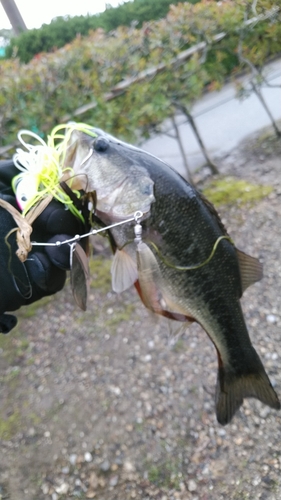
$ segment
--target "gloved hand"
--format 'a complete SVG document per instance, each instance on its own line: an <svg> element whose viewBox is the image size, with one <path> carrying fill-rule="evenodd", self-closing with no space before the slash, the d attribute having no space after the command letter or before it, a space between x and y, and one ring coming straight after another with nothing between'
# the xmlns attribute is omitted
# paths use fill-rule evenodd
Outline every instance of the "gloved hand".
<svg viewBox="0 0 281 500"><path fill-rule="evenodd" d="M17 249L16 236L16 231L10 232L17 227L12 215L0 206L0 332L7 333L16 325L17 320L14 315L6 314L6 311L14 311L25 305L30 304L44 297L55 293L63 288L66 277L66 271L70 266L70 245L63 245L59 247L40 247L34 246L23 264L18 258L15 253ZM77 234L83 234L87 229L84 224L60 203L54 199L34 222L31 240L40 242L57 241L63 241L72 237ZM0 161L0 197L17 208L17 203L11 185L12 178L19 173L12 160Z"/></svg>

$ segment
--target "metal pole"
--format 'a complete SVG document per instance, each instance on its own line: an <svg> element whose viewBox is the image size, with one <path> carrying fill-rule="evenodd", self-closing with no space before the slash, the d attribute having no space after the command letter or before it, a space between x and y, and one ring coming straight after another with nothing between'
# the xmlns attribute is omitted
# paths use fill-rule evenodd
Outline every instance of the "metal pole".
<svg viewBox="0 0 281 500"><path fill-rule="evenodd" d="M19 35L22 31L26 31L28 29L27 28L19 10L14 0L1 0L2 5L16 35Z"/></svg>

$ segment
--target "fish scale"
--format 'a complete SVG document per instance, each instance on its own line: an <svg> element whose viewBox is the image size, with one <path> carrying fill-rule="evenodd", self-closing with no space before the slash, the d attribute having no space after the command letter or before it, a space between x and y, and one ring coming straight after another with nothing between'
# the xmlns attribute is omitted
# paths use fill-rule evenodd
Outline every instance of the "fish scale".
<svg viewBox="0 0 281 500"><path fill-rule="evenodd" d="M72 132L65 164L71 166L75 175L86 174L88 191L96 191L97 199L96 214L104 224L128 219L136 207L144 213L142 224L142 243L134 243L134 223L128 224L111 229L111 240L115 253L112 269L114 289L119 292L134 284L145 306L156 313L181 321L195 321L203 327L215 346L218 357L218 375L216 393L216 413L218 421L223 425L228 424L246 397L255 397L272 408L280 409L280 402L265 371L262 363L251 342L239 300L245 288L262 278L262 267L258 260L239 251L229 239L226 231L214 207L192 186L169 166L149 153L121 141L99 129L93 128L97 139L76 131ZM212 257L207 263L199 267L210 255L217 241L222 236ZM194 266L192 270L178 271L179 266ZM113 179L122 179L116 187Z"/></svg>

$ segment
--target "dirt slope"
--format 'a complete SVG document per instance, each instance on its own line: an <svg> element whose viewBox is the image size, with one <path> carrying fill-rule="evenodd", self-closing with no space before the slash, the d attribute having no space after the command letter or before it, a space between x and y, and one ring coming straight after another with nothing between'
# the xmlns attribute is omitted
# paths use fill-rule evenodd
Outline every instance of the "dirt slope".
<svg viewBox="0 0 281 500"><path fill-rule="evenodd" d="M281 499L281 414L266 407L254 400L246 401L229 426L223 427L217 424L214 413L214 395L217 363L215 350L204 331L194 324L185 331L176 332L164 321L152 318L141 304L134 291L117 296L111 292L109 252L99 242L92 264L92 284L88 312L82 314L75 305L69 287L61 293L20 311L18 328L0 340L0 500L22 500L97 499L101 500L154 499L160 500ZM243 308L252 340L280 397L281 395L281 175L280 144L273 137L264 136L244 142L239 149L220 161L220 168L223 173L274 187L272 193L257 203L242 206L220 207L222 218L238 247L264 261L264 279L247 290L243 298Z"/></svg>

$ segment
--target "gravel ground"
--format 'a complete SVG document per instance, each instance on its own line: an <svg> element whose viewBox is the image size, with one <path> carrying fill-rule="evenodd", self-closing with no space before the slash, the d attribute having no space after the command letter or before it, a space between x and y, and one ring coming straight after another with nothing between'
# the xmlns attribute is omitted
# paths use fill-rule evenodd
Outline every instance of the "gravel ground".
<svg viewBox="0 0 281 500"><path fill-rule="evenodd" d="M61 293L19 311L19 326L10 335L0 337L0 500L24 500L97 499L102 500L153 499L160 500L281 499L281 414L254 400L247 400L228 426L222 427L216 421L214 410L214 397L217 363L215 350L204 331L196 324L184 330L161 319L152 317L132 290L119 296L111 293L108 251L99 240L92 263L92 282L88 311L83 314L75 305L68 285ZM281 265L280 252L281 188L280 161L281 145L272 136L252 137L229 156L219 161L220 170L224 173L273 186L273 193L254 205L220 207L221 216L238 247L262 260L264 264L264 279L245 292L242 303L251 337L277 392L281 397L281 346L279 341L281 324Z"/></svg>

